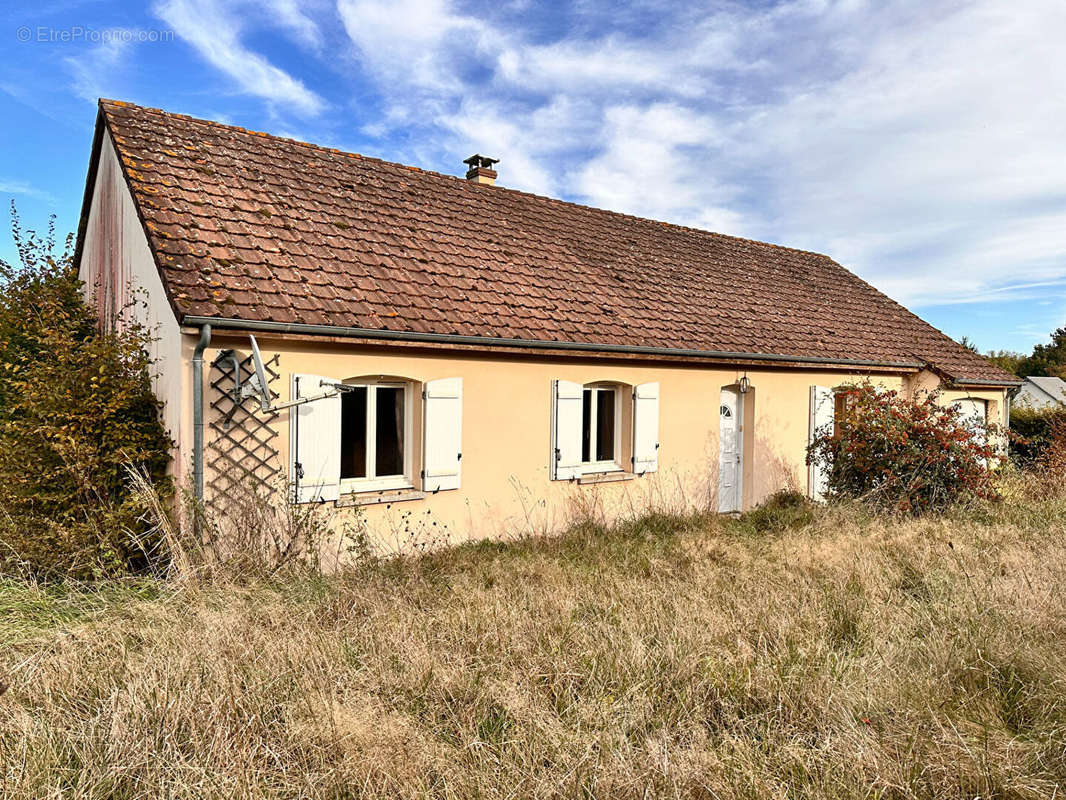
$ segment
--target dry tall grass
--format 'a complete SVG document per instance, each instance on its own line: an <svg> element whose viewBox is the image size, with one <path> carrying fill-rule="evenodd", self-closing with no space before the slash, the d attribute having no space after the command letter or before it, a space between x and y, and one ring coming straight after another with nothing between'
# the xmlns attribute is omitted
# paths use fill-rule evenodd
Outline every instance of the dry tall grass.
<svg viewBox="0 0 1066 800"><path fill-rule="evenodd" d="M6 797L389 797L691 797L696 798L1057 797L1066 783L1066 502L1030 500L1018 498L940 519L884 521L853 510L792 508L735 520L653 517L608 530L588 525L560 539L477 546L413 559L371 563L341 576L250 580L237 585L142 582L83 592L8 584L0 587L0 793Z"/></svg>

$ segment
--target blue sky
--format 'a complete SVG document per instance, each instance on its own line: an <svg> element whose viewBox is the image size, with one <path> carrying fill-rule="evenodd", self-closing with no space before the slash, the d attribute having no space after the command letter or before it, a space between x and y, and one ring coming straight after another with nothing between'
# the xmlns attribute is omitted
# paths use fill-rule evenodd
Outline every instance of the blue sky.
<svg viewBox="0 0 1066 800"><path fill-rule="evenodd" d="M812 0L620 5L597 0L555 6L523 0L474 3L444 0L158 0L146 3L99 0L42 0L34 4L12 3L0 12L0 199L15 198L27 227L41 227L53 211L63 232L76 228L98 95L126 100L457 174L463 158L476 151L498 156L500 184L640 215L825 252L956 338L967 335L982 347L1028 350L1066 320L1066 4L1059 0ZM0 256L10 259L13 250L4 236Z"/></svg>

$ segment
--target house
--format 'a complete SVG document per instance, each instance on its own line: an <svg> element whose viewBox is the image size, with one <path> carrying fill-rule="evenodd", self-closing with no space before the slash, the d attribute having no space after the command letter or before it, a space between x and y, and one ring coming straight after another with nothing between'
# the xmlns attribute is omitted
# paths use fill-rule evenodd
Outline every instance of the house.
<svg viewBox="0 0 1066 800"><path fill-rule="evenodd" d="M1034 409L1042 409L1066 406L1066 383L1061 378L1032 376L1025 379L1013 401L1015 405L1028 407Z"/></svg>
<svg viewBox="0 0 1066 800"><path fill-rule="evenodd" d="M865 379L908 394L938 387L974 415L1001 423L1015 378L953 341L824 255L594 209L496 186L493 160L474 156L463 179L126 103L101 100L76 250L81 277L100 312L134 314L158 331L156 387L175 446L174 470L210 504L223 502L244 481L289 485L296 500L362 508L371 530L384 537L416 524L434 526L454 540L560 528L576 509L596 508L609 515L646 507L708 506L727 513L750 507L784 486L819 495L825 478L804 464L811 429L832 421L833 387ZM264 413L255 399L250 335L256 335L274 405Z"/></svg>

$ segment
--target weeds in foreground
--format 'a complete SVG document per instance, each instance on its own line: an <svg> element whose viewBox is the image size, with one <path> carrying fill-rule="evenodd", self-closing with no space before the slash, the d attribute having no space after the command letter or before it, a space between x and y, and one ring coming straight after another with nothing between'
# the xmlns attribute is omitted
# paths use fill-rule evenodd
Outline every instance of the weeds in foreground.
<svg viewBox="0 0 1066 800"><path fill-rule="evenodd" d="M1066 627L1064 501L1045 500L1041 510L1015 511L1010 500L941 517L883 519L847 507L813 508L782 499L777 508L736 520L663 515L614 526L582 525L561 538L466 546L332 576L290 570L188 590L121 587L91 594L5 584L0 594L0 678L0 783L9 797L619 797L798 798L1057 797L1066 781Z"/></svg>
<svg viewBox="0 0 1066 800"><path fill-rule="evenodd" d="M130 532L130 537L144 552L146 564L154 565L156 576L183 580L244 580L285 575L314 576L374 559L360 515L351 513L341 524L336 522L333 504L295 504L287 501L286 486L265 487L253 482L235 484L229 495L206 507L187 493L182 513L176 514L143 473L131 469L128 476L133 496L142 511L140 522L146 532L141 538Z"/></svg>

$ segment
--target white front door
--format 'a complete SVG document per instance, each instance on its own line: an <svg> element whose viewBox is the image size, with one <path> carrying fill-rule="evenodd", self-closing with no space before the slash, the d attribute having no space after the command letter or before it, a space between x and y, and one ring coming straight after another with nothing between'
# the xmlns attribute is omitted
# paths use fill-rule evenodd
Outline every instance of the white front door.
<svg viewBox="0 0 1066 800"><path fill-rule="evenodd" d="M722 388L720 398L720 424L719 495L718 509L720 514L741 511L742 467L742 439L741 432L742 396L736 388Z"/></svg>

